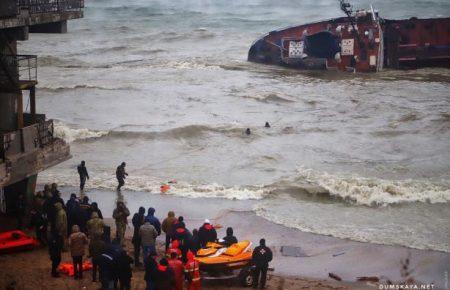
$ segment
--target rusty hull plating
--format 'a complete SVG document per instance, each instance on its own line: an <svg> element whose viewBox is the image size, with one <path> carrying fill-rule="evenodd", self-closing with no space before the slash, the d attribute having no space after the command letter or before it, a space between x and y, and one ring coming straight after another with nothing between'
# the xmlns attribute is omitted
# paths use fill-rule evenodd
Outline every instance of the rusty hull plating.
<svg viewBox="0 0 450 290"><path fill-rule="evenodd" d="M415 18L400 20L390 20L379 18L377 13L372 9L368 11L358 11L349 16L313 23L296 26L274 31L256 41L251 47L248 54L248 61L285 66L300 69L332 70L356 72L377 72L384 68L403 69L411 69L425 67L450 67L450 18L419 19Z"/></svg>

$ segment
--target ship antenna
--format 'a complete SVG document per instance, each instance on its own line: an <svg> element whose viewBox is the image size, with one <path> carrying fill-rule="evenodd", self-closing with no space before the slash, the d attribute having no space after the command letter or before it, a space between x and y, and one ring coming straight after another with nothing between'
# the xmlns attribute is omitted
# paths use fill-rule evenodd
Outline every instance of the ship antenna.
<svg viewBox="0 0 450 290"><path fill-rule="evenodd" d="M345 0L339 0L341 9L347 16L349 20L352 27L354 36L356 37L360 47L364 47L364 43L360 37L356 29L355 17L353 16L353 12L352 5L348 2Z"/></svg>

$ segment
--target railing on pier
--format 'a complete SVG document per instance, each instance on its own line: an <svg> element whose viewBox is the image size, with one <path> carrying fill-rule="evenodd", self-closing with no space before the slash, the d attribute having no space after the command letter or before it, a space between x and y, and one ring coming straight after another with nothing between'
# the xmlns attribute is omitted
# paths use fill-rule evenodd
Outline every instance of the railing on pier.
<svg viewBox="0 0 450 290"><path fill-rule="evenodd" d="M6 87L19 85L19 87L23 84L33 85L37 83L37 55L7 55L1 54L0 57L1 66L0 67L0 85Z"/></svg>
<svg viewBox="0 0 450 290"><path fill-rule="evenodd" d="M18 0L18 7L19 11L22 10L28 10L30 14L47 13L56 12L81 11L84 7L84 0Z"/></svg>
<svg viewBox="0 0 450 290"><path fill-rule="evenodd" d="M36 149L45 147L51 143L54 139L54 125L53 120L47 120L41 122L30 125L16 131L0 134L0 159L6 159L11 156L18 154L29 152Z"/></svg>

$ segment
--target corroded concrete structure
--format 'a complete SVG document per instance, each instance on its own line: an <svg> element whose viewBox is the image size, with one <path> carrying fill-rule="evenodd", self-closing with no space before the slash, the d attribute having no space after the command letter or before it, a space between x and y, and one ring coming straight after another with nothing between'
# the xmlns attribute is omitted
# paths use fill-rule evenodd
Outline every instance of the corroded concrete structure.
<svg viewBox="0 0 450 290"><path fill-rule="evenodd" d="M14 214L17 202L17 197L22 194L30 201L35 190L37 173L70 158L70 147L64 141L54 136L53 125L53 120L47 120L45 115L37 113L36 97L37 73L37 55L19 55L17 49L17 41L27 40L29 33L65 33L67 29L67 20L83 17L84 0L41 0L37 1L23 0L1 0L0 5L0 212L8 214ZM24 100L28 96L30 107L29 112L24 112Z"/></svg>

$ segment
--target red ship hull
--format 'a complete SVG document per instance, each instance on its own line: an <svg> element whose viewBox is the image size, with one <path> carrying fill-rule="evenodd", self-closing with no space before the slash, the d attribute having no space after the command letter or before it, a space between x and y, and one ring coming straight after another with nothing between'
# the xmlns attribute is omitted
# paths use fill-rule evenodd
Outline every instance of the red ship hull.
<svg viewBox="0 0 450 290"><path fill-rule="evenodd" d="M315 23L301 25L271 32L254 43L249 51L248 60L259 63L279 65L301 69L316 69L361 72L377 72L384 68L403 69L426 67L450 67L450 18L422 19L413 18L405 20L388 20L382 19L373 11L358 11L354 17L343 17Z"/></svg>

